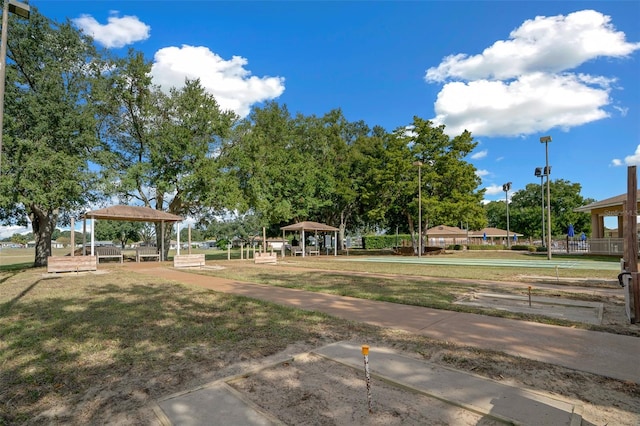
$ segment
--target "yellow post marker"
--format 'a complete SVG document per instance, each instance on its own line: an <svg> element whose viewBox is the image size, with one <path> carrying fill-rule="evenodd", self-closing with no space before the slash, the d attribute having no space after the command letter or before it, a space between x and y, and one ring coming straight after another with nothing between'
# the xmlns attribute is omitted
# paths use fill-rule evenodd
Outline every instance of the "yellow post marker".
<svg viewBox="0 0 640 426"><path fill-rule="evenodd" d="M369 413L373 412L372 408L371 385L371 381L368 361L369 347L368 345L362 345L362 353L364 357L364 362L366 382L367 392L368 405L368 409Z"/></svg>

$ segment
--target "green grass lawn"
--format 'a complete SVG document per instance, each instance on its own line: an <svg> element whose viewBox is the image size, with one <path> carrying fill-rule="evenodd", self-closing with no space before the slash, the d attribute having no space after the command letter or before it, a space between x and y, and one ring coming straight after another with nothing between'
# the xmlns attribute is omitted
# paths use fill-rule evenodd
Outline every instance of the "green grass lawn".
<svg viewBox="0 0 640 426"><path fill-rule="evenodd" d="M242 360L256 360L282 351L290 345L316 346L334 341L354 339L364 342L388 343L426 356L446 349L448 345L417 336L340 320L318 313L308 312L146 277L115 266L105 266L103 274L67 274L47 276L43 268L29 268L33 261L33 250L1 250L0 259L0 425L28 424L98 424L125 418L130 423L141 423L145 418L134 417L149 401L215 379L215 372ZM436 266L340 262L331 256L286 258L275 268L254 265L251 261L226 261L226 252L206 251L209 265L222 265L224 269L206 272L253 282L445 309L474 310L452 306L452 300L466 292L486 289L486 283L456 282L452 277L511 279L520 273L508 268L456 268ZM480 351L463 354L457 348L456 357L477 358ZM506 286L499 291L511 292L523 291ZM504 253L522 259L520 254ZM426 280L425 275L439 278Z"/></svg>

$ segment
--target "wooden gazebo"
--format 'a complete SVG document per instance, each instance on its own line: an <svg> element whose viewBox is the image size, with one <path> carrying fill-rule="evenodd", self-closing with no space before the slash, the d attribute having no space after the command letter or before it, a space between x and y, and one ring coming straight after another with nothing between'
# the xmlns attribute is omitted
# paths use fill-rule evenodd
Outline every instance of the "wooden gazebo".
<svg viewBox="0 0 640 426"><path fill-rule="evenodd" d="M335 227L321 223L309 221L305 221L281 227L281 229L283 232L283 239L285 239L285 232L300 232L301 236L302 252L301 254L304 258L305 254L305 231L309 231L314 232L317 240L317 236L318 232L334 232L334 256L337 256L337 234L339 229Z"/></svg>
<svg viewBox="0 0 640 426"><path fill-rule="evenodd" d="M86 220L112 220L121 221L140 222L161 223L161 235L164 235L164 229L165 223L174 223L184 221L182 217L173 214L147 207L139 206L116 205L105 208L87 212L83 216L83 235L86 235ZM95 243L94 232L95 226L91 226L91 256L95 255ZM160 259L164 261L164 238L161 238L161 244Z"/></svg>

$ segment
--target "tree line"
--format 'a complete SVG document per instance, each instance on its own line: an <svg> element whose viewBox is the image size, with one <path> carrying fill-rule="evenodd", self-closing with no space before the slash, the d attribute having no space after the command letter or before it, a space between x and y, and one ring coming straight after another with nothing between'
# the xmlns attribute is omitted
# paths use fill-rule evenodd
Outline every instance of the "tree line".
<svg viewBox="0 0 640 426"><path fill-rule="evenodd" d="M61 23L46 18L33 7L29 22L10 16L8 51L4 140L0 177L0 222L25 225L28 217L36 244L35 266L43 266L51 252L51 238L56 227L85 212L88 206L111 202L141 205L192 218L204 237L213 239L232 229L255 232L266 226L271 235L279 235L280 226L302 220L320 221L340 228L340 242L347 231L396 231L415 234L420 227L466 224L472 229L482 229L494 215L495 205L483 206L484 191L474 165L465 160L478 144L468 131L450 138L443 127L417 116L392 131L360 121L348 121L339 107L322 115L292 114L286 106L271 101L255 107L245 119L220 108L215 98L196 80L186 79L182 87L163 90L151 80L151 62L133 48L122 58L95 47L94 41L73 27L69 21ZM526 201L523 195L522 222L511 229L533 236L537 230L526 227ZM162 236L158 227L156 237L170 239L171 228ZM579 185L573 183L571 187L579 197ZM419 208L423 221L418 224Z"/></svg>

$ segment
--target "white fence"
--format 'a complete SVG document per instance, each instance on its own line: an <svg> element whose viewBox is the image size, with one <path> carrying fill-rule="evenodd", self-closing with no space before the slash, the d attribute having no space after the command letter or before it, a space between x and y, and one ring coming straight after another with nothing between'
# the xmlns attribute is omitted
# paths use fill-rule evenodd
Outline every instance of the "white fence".
<svg viewBox="0 0 640 426"><path fill-rule="evenodd" d="M592 254L622 255L624 254L624 238L593 238L588 240L588 252Z"/></svg>

